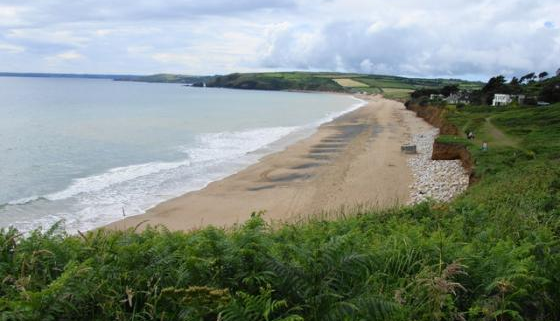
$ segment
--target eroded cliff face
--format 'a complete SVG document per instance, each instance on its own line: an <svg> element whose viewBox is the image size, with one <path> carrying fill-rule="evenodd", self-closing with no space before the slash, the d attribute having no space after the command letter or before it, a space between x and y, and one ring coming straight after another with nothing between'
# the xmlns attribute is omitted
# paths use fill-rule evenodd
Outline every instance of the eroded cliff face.
<svg viewBox="0 0 560 321"><path fill-rule="evenodd" d="M465 145L456 143L444 143L435 141L433 146L432 159L435 160L461 160L462 165L469 173L469 183L471 184L475 182L475 178L473 174L474 160ZM459 129L454 125L448 122L445 118L446 109L432 106L422 106L408 102L405 104L407 109L416 112L417 116L423 119L430 124L440 130L440 134L445 135L459 135Z"/></svg>
<svg viewBox="0 0 560 321"><path fill-rule="evenodd" d="M448 123L445 118L445 109L432 106L422 106L411 103L406 104L407 109L414 111L419 117L424 119L430 124L435 127L439 129L441 135L458 135L459 131L457 127L452 124Z"/></svg>
<svg viewBox="0 0 560 321"><path fill-rule="evenodd" d="M470 153L467 149L464 144L444 143L435 141L433 149L432 158L434 160L461 160L463 167L471 172L474 165L474 162Z"/></svg>

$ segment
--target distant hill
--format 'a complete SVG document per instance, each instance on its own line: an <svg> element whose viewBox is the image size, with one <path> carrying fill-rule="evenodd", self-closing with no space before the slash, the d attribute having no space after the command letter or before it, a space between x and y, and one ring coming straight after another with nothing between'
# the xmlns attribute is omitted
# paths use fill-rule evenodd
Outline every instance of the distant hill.
<svg viewBox="0 0 560 321"><path fill-rule="evenodd" d="M393 76L344 73L320 73L298 72L277 72L275 73L238 73L222 76L216 76L207 81L207 86L243 89L284 90L299 90L345 92L362 92L383 94L391 98L406 98L413 90L421 88L436 88L455 84L464 89L479 89L485 84L481 82L473 82L456 79L433 79L411 78Z"/></svg>
<svg viewBox="0 0 560 321"><path fill-rule="evenodd" d="M77 78L100 79L110 79L130 77L138 77L140 76L126 75L104 74L78 74L56 73L26 73L4 72L0 72L0 77L22 77L45 78Z"/></svg>
<svg viewBox="0 0 560 321"><path fill-rule="evenodd" d="M168 74L154 74L156 75L140 76L130 76L114 77L114 80L119 81L134 81L139 82L162 83L177 83L190 84L207 82L213 76L196 76L190 75Z"/></svg>
<svg viewBox="0 0 560 321"><path fill-rule="evenodd" d="M27 77L53 77L76 78L111 79L118 81L127 81L157 83L175 83L192 85L198 87L218 87L240 89L269 90L317 91L330 92L364 92L372 94L383 94L386 98L407 100L411 92L418 89L425 88L431 89L440 88L447 85L457 85L463 89L481 89L485 83L467 81L456 79L428 79L381 75L372 75L353 73L314 72L280 72L258 73L235 73L227 75L205 76L173 74L166 73L150 75L113 75L38 73L14 73L2 72L0 76Z"/></svg>
<svg viewBox="0 0 560 321"><path fill-rule="evenodd" d="M217 76L211 79L206 85L210 87L220 87L242 89L273 90L291 90L314 91L328 91L341 92L346 89L328 77L321 77L317 74L300 72L289 72L287 73L238 73L222 76Z"/></svg>

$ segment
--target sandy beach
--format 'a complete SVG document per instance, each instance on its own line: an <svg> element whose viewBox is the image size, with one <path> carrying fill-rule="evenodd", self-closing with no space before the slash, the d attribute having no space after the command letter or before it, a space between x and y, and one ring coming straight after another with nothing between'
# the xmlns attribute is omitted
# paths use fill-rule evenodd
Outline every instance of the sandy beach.
<svg viewBox="0 0 560 321"><path fill-rule="evenodd" d="M408 156L400 152L400 146L410 141L411 136L432 129L430 125L415 116L414 112L407 111L402 103L384 99L379 96L358 96L367 101L367 105L320 126L314 134L289 146L284 150L262 158L259 162L227 178L212 183L202 190L191 192L158 205L144 214L127 218L106 226L112 229L130 228L142 223L140 229L148 225L163 225L172 230L190 230L210 225L226 227L243 222L249 218L252 212L265 211L264 217L271 221L292 221L310 215L361 205L387 207L408 203L413 176L407 164Z"/></svg>

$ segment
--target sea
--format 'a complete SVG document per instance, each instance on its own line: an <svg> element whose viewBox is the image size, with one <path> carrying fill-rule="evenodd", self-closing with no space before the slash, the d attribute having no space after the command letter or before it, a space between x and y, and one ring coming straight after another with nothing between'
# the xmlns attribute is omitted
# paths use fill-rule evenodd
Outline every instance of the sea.
<svg viewBox="0 0 560 321"><path fill-rule="evenodd" d="M287 145L310 135L321 124L361 106L365 103L351 96L331 94L259 91L188 87L178 84L123 82L101 79L0 77L0 228L14 227L25 233L38 228L48 229L57 224L71 233L93 229L129 216L140 214L161 202L204 187L213 181L222 179L247 167L266 155L284 149Z"/></svg>

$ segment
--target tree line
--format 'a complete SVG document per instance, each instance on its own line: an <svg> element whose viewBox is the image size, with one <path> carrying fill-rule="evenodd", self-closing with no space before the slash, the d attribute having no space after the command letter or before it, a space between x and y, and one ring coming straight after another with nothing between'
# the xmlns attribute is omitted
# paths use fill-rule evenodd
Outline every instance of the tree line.
<svg viewBox="0 0 560 321"><path fill-rule="evenodd" d="M431 94L442 95L447 97L453 94L460 94L473 105L489 105L491 104L495 94L525 95L524 104L529 105L535 105L540 101L550 103L560 102L560 76L549 77L550 75L547 71L539 73L532 72L520 77L513 77L508 82L503 75L492 77L480 90L463 90L457 85L450 85L439 88L423 88L415 91L411 94L412 100L423 100L425 103L427 99Z"/></svg>

